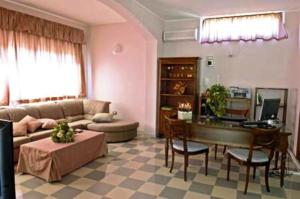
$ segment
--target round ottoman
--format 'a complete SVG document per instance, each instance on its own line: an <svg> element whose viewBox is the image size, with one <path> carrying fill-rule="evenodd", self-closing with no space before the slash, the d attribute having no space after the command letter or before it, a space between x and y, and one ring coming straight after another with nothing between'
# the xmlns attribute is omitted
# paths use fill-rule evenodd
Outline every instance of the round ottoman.
<svg viewBox="0 0 300 199"><path fill-rule="evenodd" d="M137 129L140 123L132 121L117 120L112 121L114 122L106 123L92 123L87 125L87 129L102 132L106 133L105 134L105 138L107 142L118 142L127 141L132 139L137 136Z"/></svg>

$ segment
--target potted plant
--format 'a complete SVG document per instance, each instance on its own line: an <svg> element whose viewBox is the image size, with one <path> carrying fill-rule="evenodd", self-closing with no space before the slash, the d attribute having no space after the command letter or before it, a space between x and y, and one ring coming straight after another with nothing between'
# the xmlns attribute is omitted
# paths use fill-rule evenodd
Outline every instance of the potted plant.
<svg viewBox="0 0 300 199"><path fill-rule="evenodd" d="M215 116L220 117L225 114L226 103L226 99L229 95L228 90L223 85L219 84L216 84L212 86L207 90L207 97L206 102L208 106Z"/></svg>
<svg viewBox="0 0 300 199"><path fill-rule="evenodd" d="M69 126L67 122L62 122L60 123L59 123L54 127L52 131L51 138L54 141L52 142L62 143L66 143L73 142L74 140L74 129L70 127Z"/></svg>
<svg viewBox="0 0 300 199"><path fill-rule="evenodd" d="M188 103L179 103L178 110L178 119L185 120L192 120L192 108L191 104L187 102Z"/></svg>

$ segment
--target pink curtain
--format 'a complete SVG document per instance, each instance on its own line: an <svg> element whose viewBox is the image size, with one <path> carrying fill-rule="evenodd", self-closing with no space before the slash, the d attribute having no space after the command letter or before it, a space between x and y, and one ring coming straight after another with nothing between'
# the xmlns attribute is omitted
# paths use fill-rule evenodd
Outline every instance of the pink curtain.
<svg viewBox="0 0 300 199"><path fill-rule="evenodd" d="M35 18L12 11L7 11L0 8L0 16L6 16L0 19L0 105L6 105L10 103L19 103L61 99L66 98L81 97L86 95L85 74L82 50L82 38L80 33L82 32L66 26L43 20L39 25L39 18ZM43 27L52 27L47 34L43 31ZM30 32L36 30L37 35ZM19 15L25 17L22 21ZM35 19L29 23L28 19ZM7 21L6 27L3 21ZM20 19L19 23L15 19ZM33 22L37 22L34 26ZM24 22L21 26L21 22ZM26 23L28 26L26 29Z"/></svg>

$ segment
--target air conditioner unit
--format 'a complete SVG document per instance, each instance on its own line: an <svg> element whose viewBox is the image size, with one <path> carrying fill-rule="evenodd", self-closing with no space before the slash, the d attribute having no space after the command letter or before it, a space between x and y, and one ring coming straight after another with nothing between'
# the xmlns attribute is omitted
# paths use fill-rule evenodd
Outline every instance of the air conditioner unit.
<svg viewBox="0 0 300 199"><path fill-rule="evenodd" d="M197 41L198 39L198 28L194 29L179 30L169 31L164 31L163 34L163 41L175 41L190 40Z"/></svg>

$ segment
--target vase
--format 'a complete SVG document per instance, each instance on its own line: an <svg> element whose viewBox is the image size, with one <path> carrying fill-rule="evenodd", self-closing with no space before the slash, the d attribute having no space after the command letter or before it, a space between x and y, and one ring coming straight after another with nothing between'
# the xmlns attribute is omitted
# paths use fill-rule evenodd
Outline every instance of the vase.
<svg viewBox="0 0 300 199"><path fill-rule="evenodd" d="M192 120L192 111L178 111L178 119L183 120Z"/></svg>

